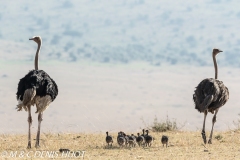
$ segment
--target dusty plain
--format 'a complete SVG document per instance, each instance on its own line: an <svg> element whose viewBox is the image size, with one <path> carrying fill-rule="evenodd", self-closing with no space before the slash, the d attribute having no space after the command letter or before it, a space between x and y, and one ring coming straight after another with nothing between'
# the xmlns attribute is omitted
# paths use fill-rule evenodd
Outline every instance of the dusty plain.
<svg viewBox="0 0 240 160"><path fill-rule="evenodd" d="M41 148L36 150L35 148L29 150L26 149L27 143L27 135L0 135L0 145L1 159L11 159L15 156L16 159L80 159L92 160L97 159L104 160L119 159L123 160L130 159L142 159L153 160L157 159L176 160L182 159L189 160L198 160L219 159L223 160L240 159L240 131L216 132L214 133L213 144L204 146L201 138L200 131L197 132L177 131L176 132L152 133L151 134L155 139L153 142L151 147L126 147L120 148L117 144L116 140L117 134L115 133L111 133L115 139L112 147L108 147L105 142L105 134L89 134L83 133L75 134L69 133L61 134L43 133L41 139ZM167 148L163 147L159 138L164 134L169 136L169 147ZM63 154L59 152L60 147L75 152L80 151L81 156L73 156L70 154ZM21 158L19 158L21 152L24 153ZM50 152L53 151L49 156L46 151ZM59 155L53 154L54 152L58 152ZM15 155L11 155L9 154L17 152ZM82 155L82 151L85 151L84 155ZM31 142L33 146L35 141Z"/></svg>

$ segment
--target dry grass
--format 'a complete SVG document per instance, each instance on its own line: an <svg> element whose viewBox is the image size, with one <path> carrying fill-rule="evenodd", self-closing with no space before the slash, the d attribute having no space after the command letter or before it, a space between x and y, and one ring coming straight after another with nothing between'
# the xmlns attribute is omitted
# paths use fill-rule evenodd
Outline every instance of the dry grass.
<svg viewBox="0 0 240 160"><path fill-rule="evenodd" d="M218 159L240 159L240 131L216 132L214 134L213 145L206 145L206 149L203 145L201 136L200 132L190 132L174 131L176 132L154 133L150 134L155 138L152 147L148 147L144 148L140 147L130 148L129 147L121 148L117 145L116 140L117 135L111 133L114 137L114 143L112 148L106 147L105 138L105 134L85 134L81 133L77 134L42 134L41 139L41 148L37 150L48 151L57 151L61 148L67 148L73 151L80 150L86 151L85 154L84 159L171 159ZM4 151L10 152L11 151L25 151L25 153L29 151L36 151L36 149L34 148L30 150L26 150L27 142L27 135L0 135L0 149L1 153ZM169 136L169 148L163 148L160 139L163 134ZM33 146L35 141L33 141L32 144ZM47 159L45 158L38 158L41 159Z"/></svg>

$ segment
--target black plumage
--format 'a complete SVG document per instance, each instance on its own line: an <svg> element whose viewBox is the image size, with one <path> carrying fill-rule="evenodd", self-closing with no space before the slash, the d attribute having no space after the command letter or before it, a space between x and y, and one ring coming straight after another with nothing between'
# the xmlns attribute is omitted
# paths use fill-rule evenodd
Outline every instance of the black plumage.
<svg viewBox="0 0 240 160"><path fill-rule="evenodd" d="M36 90L36 96L38 96L43 97L47 95L51 96L51 100L54 101L58 94L58 87L54 80L44 71L42 70L31 70L26 76L21 79L20 80L18 84L17 95L17 99L23 101L23 97L26 90L32 88Z"/></svg>

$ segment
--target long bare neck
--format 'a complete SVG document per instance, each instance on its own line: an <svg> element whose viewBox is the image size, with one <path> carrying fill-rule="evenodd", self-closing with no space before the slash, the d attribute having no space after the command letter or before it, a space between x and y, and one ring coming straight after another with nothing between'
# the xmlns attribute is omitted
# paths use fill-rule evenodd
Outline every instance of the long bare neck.
<svg viewBox="0 0 240 160"><path fill-rule="evenodd" d="M41 42L37 44L39 45L38 46L35 57L35 70L38 70L38 58L41 46Z"/></svg>
<svg viewBox="0 0 240 160"><path fill-rule="evenodd" d="M215 72L215 79L219 78L218 77L218 68L216 59L216 55L213 53L212 55L214 64Z"/></svg>

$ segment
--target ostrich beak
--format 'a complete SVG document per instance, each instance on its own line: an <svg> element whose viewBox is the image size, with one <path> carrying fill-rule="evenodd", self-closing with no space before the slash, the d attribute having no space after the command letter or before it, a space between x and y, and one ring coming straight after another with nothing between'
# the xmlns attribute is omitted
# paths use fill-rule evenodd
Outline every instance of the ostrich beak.
<svg viewBox="0 0 240 160"><path fill-rule="evenodd" d="M219 50L219 52L224 52L221 50Z"/></svg>
<svg viewBox="0 0 240 160"><path fill-rule="evenodd" d="M29 40L33 40L35 38L29 38Z"/></svg>

